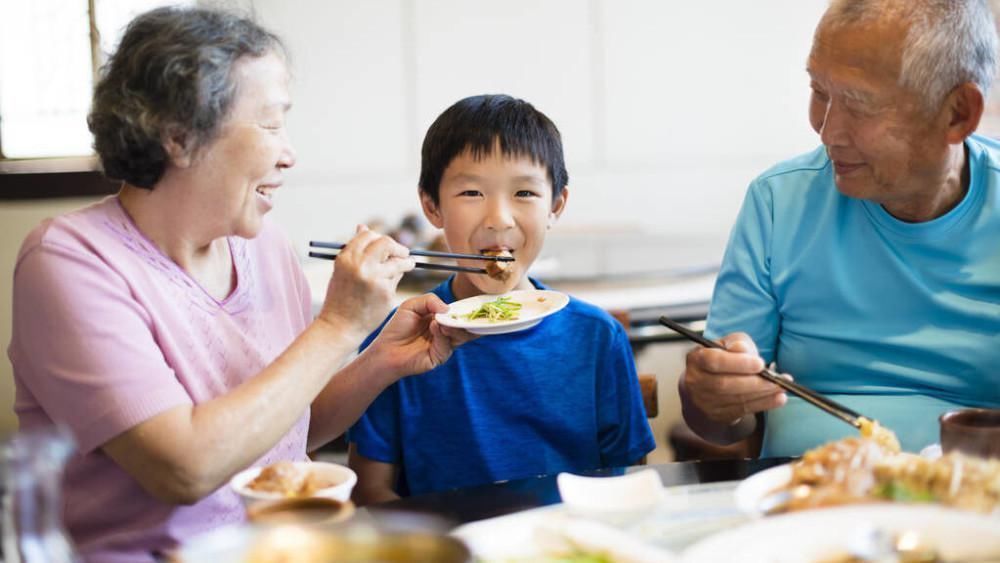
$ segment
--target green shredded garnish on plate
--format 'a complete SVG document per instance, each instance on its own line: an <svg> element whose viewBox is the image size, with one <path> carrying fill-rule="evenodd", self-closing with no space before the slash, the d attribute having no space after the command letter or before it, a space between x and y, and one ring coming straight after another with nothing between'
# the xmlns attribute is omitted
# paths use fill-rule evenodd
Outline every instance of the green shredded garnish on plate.
<svg viewBox="0 0 1000 563"><path fill-rule="evenodd" d="M903 502L935 502L937 499L933 494L927 491L914 490L901 483L890 481L889 482L876 486L873 492L877 497L889 500Z"/></svg>
<svg viewBox="0 0 1000 563"><path fill-rule="evenodd" d="M495 322L515 320L519 319L519 313L522 307L521 303L513 301L511 297L507 296L497 298L496 300L484 303L479 307L470 313L462 316L469 321L480 319L486 319L491 323Z"/></svg>

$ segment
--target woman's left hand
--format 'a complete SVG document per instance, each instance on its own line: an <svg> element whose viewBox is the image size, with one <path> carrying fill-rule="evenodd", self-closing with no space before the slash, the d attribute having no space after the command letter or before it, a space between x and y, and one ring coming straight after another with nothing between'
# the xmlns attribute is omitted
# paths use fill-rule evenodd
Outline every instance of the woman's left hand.
<svg viewBox="0 0 1000 563"><path fill-rule="evenodd" d="M404 301L366 352L372 354L378 363L386 368L398 378L429 371L439 366L449 359L455 348L477 337L464 330L441 326L434 318L435 314L446 312L449 307L434 294L427 294Z"/></svg>

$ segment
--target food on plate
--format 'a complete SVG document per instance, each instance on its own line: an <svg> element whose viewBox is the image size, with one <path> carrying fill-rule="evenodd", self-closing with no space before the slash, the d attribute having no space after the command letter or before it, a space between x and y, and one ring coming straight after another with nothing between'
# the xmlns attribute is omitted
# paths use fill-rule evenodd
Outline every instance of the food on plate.
<svg viewBox="0 0 1000 563"><path fill-rule="evenodd" d="M276 493L286 497L309 497L319 490L335 486L337 482L314 471L300 467L289 461L282 461L264 467L256 477L247 484L247 488L259 492Z"/></svg>
<svg viewBox="0 0 1000 563"><path fill-rule="evenodd" d="M863 417L859 418L860 425L859 429L862 437L871 439L878 443L888 450L893 452L897 452L901 451L901 447L897 437L894 432L882 426L876 421Z"/></svg>
<svg viewBox="0 0 1000 563"><path fill-rule="evenodd" d="M911 502L933 502L956 508L985 512L1000 511L1000 460L976 458L957 453L951 453L934 460L894 449L895 441L878 440L873 433L872 438L852 437L832 442L809 451L798 461L791 464L792 475L790 481L775 492L789 492L789 500L779 508L784 511L859 503L888 501Z"/></svg>
<svg viewBox="0 0 1000 563"><path fill-rule="evenodd" d="M471 312L462 316L467 320L485 319L489 322L509 321L519 319L519 313L522 307L521 303L514 301L508 296L502 296L493 301L485 302Z"/></svg>
<svg viewBox="0 0 1000 563"><path fill-rule="evenodd" d="M510 269L512 262L508 261L490 261L486 263L485 268L488 276L499 281L507 281L512 273ZM511 252L507 250L488 250L483 252L484 255L491 256L512 258L513 256Z"/></svg>

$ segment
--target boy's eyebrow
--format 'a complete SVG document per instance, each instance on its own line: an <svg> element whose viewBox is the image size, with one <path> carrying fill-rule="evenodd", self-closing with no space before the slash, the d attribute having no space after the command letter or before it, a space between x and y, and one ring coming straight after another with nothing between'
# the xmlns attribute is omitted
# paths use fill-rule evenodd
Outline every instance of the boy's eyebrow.
<svg viewBox="0 0 1000 563"><path fill-rule="evenodd" d="M451 180L468 181L478 181L482 180L482 177L474 174L466 173L459 173L452 177Z"/></svg>
<svg viewBox="0 0 1000 563"><path fill-rule="evenodd" d="M524 174L526 175L521 175L514 178L515 181L520 182L545 183L546 179L545 177L534 174Z"/></svg>

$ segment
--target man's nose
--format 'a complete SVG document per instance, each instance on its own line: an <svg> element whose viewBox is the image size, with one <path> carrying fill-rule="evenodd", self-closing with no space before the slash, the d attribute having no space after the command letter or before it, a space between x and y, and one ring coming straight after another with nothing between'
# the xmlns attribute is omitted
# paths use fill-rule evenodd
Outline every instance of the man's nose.
<svg viewBox="0 0 1000 563"><path fill-rule="evenodd" d="M843 146L848 144L848 131L846 121L847 117L843 106L835 101L830 101L827 105L820 130L821 142L826 146Z"/></svg>

